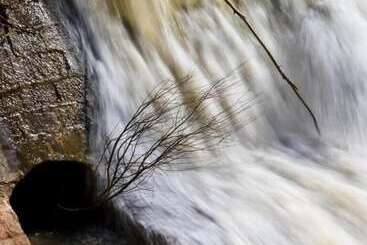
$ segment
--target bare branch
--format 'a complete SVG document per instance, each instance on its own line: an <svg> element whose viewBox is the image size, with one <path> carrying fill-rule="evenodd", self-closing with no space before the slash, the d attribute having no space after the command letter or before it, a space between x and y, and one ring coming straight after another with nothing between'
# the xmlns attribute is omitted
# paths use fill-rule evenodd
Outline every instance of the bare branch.
<svg viewBox="0 0 367 245"><path fill-rule="evenodd" d="M224 0L225 2L233 11L246 25L250 31L262 47L271 61L274 66L281 76L283 80L285 80L288 85L289 85L296 96L306 109L310 115L313 121L313 123L319 135L321 135L321 132L315 115L308 104L300 94L295 82L292 81L286 74L281 67L272 54L270 50L267 46L262 40L248 20L246 16L242 13L228 0Z"/></svg>
<svg viewBox="0 0 367 245"><path fill-rule="evenodd" d="M216 112L210 112L208 106L217 102L218 96L224 96L226 92L233 84L224 79L213 82L210 86L196 89L198 95L190 100L186 100L181 89L182 86L188 86L191 81L190 76L178 81L166 81L152 91L140 105L127 123L116 137L107 139L97 166L103 166L106 179L106 185L99 195L100 202L108 201L120 194L136 190L154 170L166 165L181 164L185 159L186 163L193 153L204 150L210 151L218 147L218 144L226 139L234 129L232 121L233 117L223 109ZM238 104L233 107L231 114L246 110L249 106Z"/></svg>

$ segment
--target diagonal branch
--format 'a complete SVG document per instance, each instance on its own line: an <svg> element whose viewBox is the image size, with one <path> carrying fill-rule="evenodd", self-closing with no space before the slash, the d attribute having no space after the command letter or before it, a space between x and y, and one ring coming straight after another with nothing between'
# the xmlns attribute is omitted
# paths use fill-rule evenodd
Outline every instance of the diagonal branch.
<svg viewBox="0 0 367 245"><path fill-rule="evenodd" d="M248 20L246 16L239 11L229 0L224 0L225 2L233 11L246 25L249 29L250 31L262 47L273 64L274 66L281 76L291 88L294 93L310 115L313 121L313 123L319 135L321 135L321 132L315 115L308 104L300 94L298 88L292 80L288 77L274 57L269 49L266 45L262 40Z"/></svg>

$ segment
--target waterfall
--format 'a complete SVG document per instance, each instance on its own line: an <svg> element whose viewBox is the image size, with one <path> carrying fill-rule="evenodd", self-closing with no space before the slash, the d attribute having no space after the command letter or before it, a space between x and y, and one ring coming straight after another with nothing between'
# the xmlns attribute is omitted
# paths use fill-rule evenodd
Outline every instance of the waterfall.
<svg viewBox="0 0 367 245"><path fill-rule="evenodd" d="M310 106L318 119L322 136L317 134L308 113L276 71L263 50L245 26L221 0L186 1L160 0L74 0L85 23L82 41L84 51L92 75L97 84L99 110L96 116L97 134L90 136L95 142L103 132L113 132L117 123L126 123L146 94L160 82L169 79L176 80L190 74L195 85L207 85L222 77L235 82L234 92L245 100L255 98L256 103L238 117L245 123L241 129L234 132L233 141L216 155L196 153L196 168L180 171L158 171L143 184L149 189L133 192L114 200L117 206L147 228L167 236L173 244L254 244L279 245L364 244L367 239L367 169L365 164L367 136L367 103L365 99L367 67L366 53L367 5L364 0L249 0L235 1L239 9L248 16L250 21L288 75L296 82L300 93ZM225 97L212 105L213 109L236 103L233 98ZM194 95L194 86L186 88Z"/></svg>

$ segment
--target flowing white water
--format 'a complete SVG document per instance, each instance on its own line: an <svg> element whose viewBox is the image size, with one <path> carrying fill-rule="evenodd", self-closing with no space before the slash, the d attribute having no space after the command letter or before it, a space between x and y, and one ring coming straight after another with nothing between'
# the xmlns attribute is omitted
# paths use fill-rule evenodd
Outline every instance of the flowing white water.
<svg viewBox="0 0 367 245"><path fill-rule="evenodd" d="M106 2L116 7L120 1L75 0L88 26L93 44L84 39L88 62L98 81L100 109L98 121L100 130L112 131L117 122L126 122L141 100L153 86L163 80L191 74L195 83L204 85L224 76L236 82L236 92L244 97L258 95L257 104L239 117L256 116L257 120L243 127L230 147L225 147L217 157L197 154L197 168L185 171L158 172L144 184L152 190L135 192L116 200L118 205L149 229L158 231L179 244L246 244L267 245L306 244L313 245L336 244L367 244L367 200L366 135L367 109L365 80L367 76L367 4L362 0L244 0L239 8L249 16L257 31L287 73L296 81L301 93L314 111L320 123L322 136L318 137L308 114L276 72L264 53L243 24L221 1L201 1L200 5L185 10L171 4L169 0L135 0L111 14ZM234 103L230 98L225 98L227 104Z"/></svg>

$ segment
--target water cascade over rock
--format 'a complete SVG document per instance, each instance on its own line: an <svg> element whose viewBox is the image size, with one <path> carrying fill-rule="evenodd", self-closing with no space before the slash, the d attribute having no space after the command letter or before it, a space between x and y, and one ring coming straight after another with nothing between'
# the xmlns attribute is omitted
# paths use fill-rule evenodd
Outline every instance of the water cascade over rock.
<svg viewBox="0 0 367 245"><path fill-rule="evenodd" d="M193 157L193 167L184 171L157 171L142 184L142 189L119 197L114 202L119 209L151 231L157 231L174 244L248 244L277 245L365 244L367 231L366 135L367 107L365 98L367 65L366 53L367 4L362 0L245 0L232 2L247 16L261 37L288 75L296 81L300 92L318 118L322 135L318 135L307 112L278 74L262 49L245 26L222 1L206 0L197 1L113 0L73 0L78 15L68 16L69 30L83 45L91 79L95 81L97 112L93 114L95 132L91 137L97 150L103 145L102 134L116 132L116 125L126 123L147 93L161 81L169 79L178 80L187 75L193 76L191 86L181 86L183 100L187 99L184 95L196 96L197 88L222 78L235 82L229 93L239 95L244 100L256 97L256 103L251 105L245 113L236 114L232 117L244 123L240 129L233 129L232 142L215 154L196 153ZM223 96L208 107L208 112L222 108L230 115L232 106L238 102L230 96Z"/></svg>

